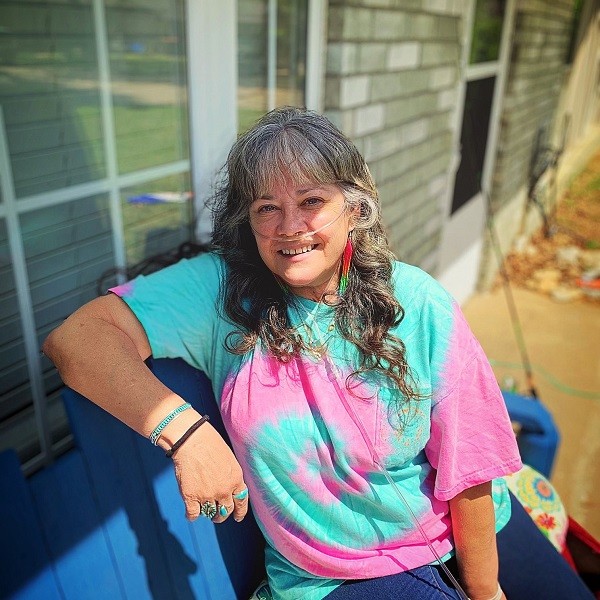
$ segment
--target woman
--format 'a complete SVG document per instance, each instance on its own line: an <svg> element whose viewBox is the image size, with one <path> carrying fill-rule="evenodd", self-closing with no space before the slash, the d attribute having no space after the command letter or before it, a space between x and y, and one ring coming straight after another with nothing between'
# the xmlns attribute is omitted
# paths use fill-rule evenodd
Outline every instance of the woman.
<svg viewBox="0 0 600 600"><path fill-rule="evenodd" d="M45 341L44 352L57 364L64 381L171 454L188 518L207 516L217 523L246 516L249 499L267 542L266 565L275 598L460 597L436 563L436 555L453 567L471 600L504 599L499 583L495 535L511 520L511 502L504 483L494 478L518 470L521 464L508 416L489 365L455 304L434 280L418 269L393 261L382 226L377 192L365 162L351 142L323 117L302 109L284 108L269 113L233 145L226 166L226 177L215 200L214 251L121 286L79 309ZM236 456L206 420L152 376L142 361L152 354L157 357L180 357L209 374ZM553 596L522 594L509 576L505 577L508 598ZM587 597L582 587L568 598Z"/></svg>

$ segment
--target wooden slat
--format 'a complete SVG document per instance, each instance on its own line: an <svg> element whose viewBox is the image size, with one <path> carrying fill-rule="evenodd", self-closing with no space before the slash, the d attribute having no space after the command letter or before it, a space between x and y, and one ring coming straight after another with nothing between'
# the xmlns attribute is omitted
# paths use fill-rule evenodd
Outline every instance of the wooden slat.
<svg viewBox="0 0 600 600"><path fill-rule="evenodd" d="M42 533L27 484L22 474L18 458L14 451L0 452L0 521L3 539L0 548L0 598L15 600L24 600L36 598L51 600L63 598L58 587L53 571L50 557L44 546Z"/></svg>
<svg viewBox="0 0 600 600"><path fill-rule="evenodd" d="M101 518L105 523L106 534L115 557L117 570L125 588L126 597L131 599L158 598L172 599L170 576L165 564L167 556L157 531L159 525L155 500L148 487L134 439L136 434L105 412L69 389L63 395L76 445L83 452L97 500Z"/></svg>
<svg viewBox="0 0 600 600"><path fill-rule="evenodd" d="M39 472L30 479L30 487L41 522L44 538L53 561L57 578L66 599L94 600L117 599L125 598L115 567L115 559L107 542L104 527L83 461L79 452L72 450L53 465Z"/></svg>

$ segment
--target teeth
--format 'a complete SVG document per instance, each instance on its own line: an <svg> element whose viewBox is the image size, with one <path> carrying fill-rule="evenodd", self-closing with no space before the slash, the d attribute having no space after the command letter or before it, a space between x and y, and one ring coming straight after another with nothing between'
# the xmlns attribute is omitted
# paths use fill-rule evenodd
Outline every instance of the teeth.
<svg viewBox="0 0 600 600"><path fill-rule="evenodd" d="M295 255L305 253L310 251L316 246L312 245L309 245L311 246L306 246L301 248L295 249L283 249L281 250L282 254L287 255Z"/></svg>

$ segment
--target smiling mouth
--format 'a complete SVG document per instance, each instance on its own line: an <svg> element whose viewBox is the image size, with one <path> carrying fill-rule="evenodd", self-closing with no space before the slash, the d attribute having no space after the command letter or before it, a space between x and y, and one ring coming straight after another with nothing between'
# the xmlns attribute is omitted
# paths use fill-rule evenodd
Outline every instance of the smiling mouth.
<svg viewBox="0 0 600 600"><path fill-rule="evenodd" d="M300 248L292 249L283 249L279 251L281 254L289 256L303 254L311 251L317 246L315 245L308 245L310 246L305 246Z"/></svg>

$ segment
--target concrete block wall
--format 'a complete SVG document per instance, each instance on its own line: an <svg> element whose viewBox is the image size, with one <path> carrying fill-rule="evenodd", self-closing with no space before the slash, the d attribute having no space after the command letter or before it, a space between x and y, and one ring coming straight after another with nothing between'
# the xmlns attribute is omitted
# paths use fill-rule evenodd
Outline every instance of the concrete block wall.
<svg viewBox="0 0 600 600"><path fill-rule="evenodd" d="M572 33L574 0L520 0L517 6L511 48L510 61L502 107L501 124L490 198L495 217L497 238L502 254L506 255L519 237L530 235L542 222L536 217L537 210L529 207L527 197L531 157L538 129L543 126L551 134L557 125L556 120L560 115L557 108L567 66L566 62ZM498 271L498 262L493 249L490 236L486 232L478 288L484 290L491 286ZM550 199L541 197L540 201L548 203Z"/></svg>
<svg viewBox="0 0 600 600"><path fill-rule="evenodd" d="M517 8L508 75L502 111L502 123L491 195L493 208L497 210L517 196L521 188L528 185L529 164L538 128L545 127L551 132L566 67L566 61L571 37L574 0L520 0Z"/></svg>
<svg viewBox="0 0 600 600"><path fill-rule="evenodd" d="M433 272L436 266L436 249L439 245L444 216L444 201L452 150L452 120L459 79L464 3L454 0L330 0L328 16L328 42L324 113L352 138L367 160L380 190L384 218L393 248L402 259Z"/></svg>

